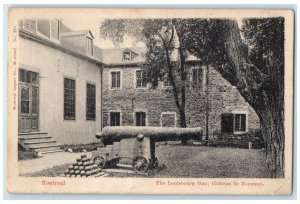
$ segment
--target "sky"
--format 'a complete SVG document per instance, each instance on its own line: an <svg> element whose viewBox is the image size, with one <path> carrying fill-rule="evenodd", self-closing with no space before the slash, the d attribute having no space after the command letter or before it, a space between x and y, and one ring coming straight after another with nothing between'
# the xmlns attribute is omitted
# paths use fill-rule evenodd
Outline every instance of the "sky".
<svg viewBox="0 0 300 204"><path fill-rule="evenodd" d="M80 30L85 30L90 29L94 36L94 44L100 48L104 49L107 48L113 48L115 47L110 39L106 40L100 38L100 26L102 22L103 21L98 19L92 18L94 19L80 18L76 18L72 17L72 19L62 19L62 21L66 26L75 31ZM120 47L142 47L145 45L142 43L135 44L134 40L129 39L125 37L124 44L120 45ZM242 23L242 19L238 18L240 19L236 19L240 28L241 28Z"/></svg>

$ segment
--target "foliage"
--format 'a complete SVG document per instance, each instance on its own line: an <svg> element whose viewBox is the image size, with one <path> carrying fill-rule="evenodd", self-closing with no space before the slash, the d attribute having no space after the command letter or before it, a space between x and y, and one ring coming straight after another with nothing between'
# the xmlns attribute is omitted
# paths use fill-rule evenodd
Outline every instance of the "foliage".
<svg viewBox="0 0 300 204"><path fill-rule="evenodd" d="M18 160L26 160L39 158L38 153L32 150L26 150L20 145L18 145Z"/></svg>
<svg viewBox="0 0 300 204"><path fill-rule="evenodd" d="M62 144L61 149L69 150L67 149L72 149L73 152L83 152L85 150L88 152L97 150L97 148L99 148L103 147L103 144L99 142L99 143L84 144L72 145L63 145Z"/></svg>

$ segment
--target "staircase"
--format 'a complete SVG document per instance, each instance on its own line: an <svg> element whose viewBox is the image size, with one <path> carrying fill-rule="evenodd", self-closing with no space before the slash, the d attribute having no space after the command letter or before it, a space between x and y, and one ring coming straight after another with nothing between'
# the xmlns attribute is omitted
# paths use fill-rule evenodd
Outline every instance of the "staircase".
<svg viewBox="0 0 300 204"><path fill-rule="evenodd" d="M60 146L55 139L54 141L52 137L53 136L49 136L48 133L40 132L33 132L29 133L20 133L18 134L19 140L19 144L24 148L27 150L32 150L43 154L50 153L65 151L62 149L60 149Z"/></svg>

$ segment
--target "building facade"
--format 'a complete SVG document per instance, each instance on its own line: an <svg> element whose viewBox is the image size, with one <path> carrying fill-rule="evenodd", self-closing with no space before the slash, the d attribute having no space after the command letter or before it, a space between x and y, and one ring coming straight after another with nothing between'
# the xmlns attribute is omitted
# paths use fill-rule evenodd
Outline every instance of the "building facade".
<svg viewBox="0 0 300 204"><path fill-rule="evenodd" d="M174 99L172 88L168 81L164 81L159 82L157 87L153 87L143 77L142 71L139 65L144 62L146 50L143 48L128 48L124 49L119 49L103 50L103 62L106 64L103 70L103 126L157 126L172 127L179 126L179 114ZM194 60L189 63L189 79L192 85L187 89L186 98L186 115L188 127L202 127L206 134L206 125L208 125L208 134L211 139L216 133L242 134L247 132L252 129L256 129L260 128L259 119L255 112L243 98L239 93L237 89L231 85L213 68L200 65Z"/></svg>
<svg viewBox="0 0 300 204"><path fill-rule="evenodd" d="M26 136L32 139L25 142L31 149L35 149L43 151L50 150L59 145L64 144L74 144L91 143L96 141L95 133L101 130L101 88L102 68L103 64L95 52L98 48L93 45L93 36L90 30L74 32L69 29L58 19L45 20L25 19L19 21L19 28L20 42L19 47L20 51L19 58L19 123L18 128L19 136ZM34 135L48 135L53 140L34 140Z"/></svg>

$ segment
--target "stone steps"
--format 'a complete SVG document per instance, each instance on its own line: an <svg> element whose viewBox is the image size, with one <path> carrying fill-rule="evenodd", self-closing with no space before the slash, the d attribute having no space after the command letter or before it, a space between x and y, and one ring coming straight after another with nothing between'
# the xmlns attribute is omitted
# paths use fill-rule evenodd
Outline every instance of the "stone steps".
<svg viewBox="0 0 300 204"><path fill-rule="evenodd" d="M54 141L52 137L53 136L49 136L48 133L42 132L35 132L31 133L19 133L19 143L24 149L29 150L31 150L44 154L57 152L64 151L60 149L60 146L55 139Z"/></svg>

